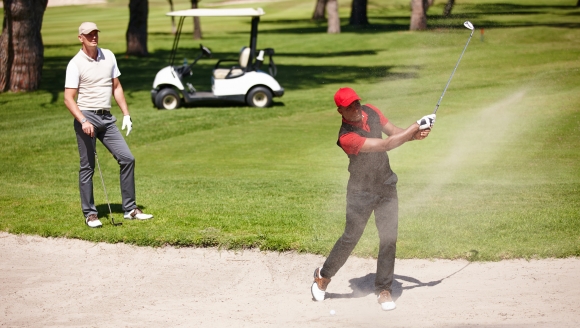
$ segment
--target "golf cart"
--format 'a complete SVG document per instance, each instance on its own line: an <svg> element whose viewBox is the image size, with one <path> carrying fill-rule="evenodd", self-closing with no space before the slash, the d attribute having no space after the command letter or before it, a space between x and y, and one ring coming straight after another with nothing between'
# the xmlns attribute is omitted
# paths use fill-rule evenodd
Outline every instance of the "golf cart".
<svg viewBox="0 0 580 328"><path fill-rule="evenodd" d="M175 109L180 107L182 103L190 104L202 102L225 101L244 103L254 107L271 107L273 97L280 97L284 94L284 90L274 77L277 72L276 67L273 61L274 50L270 48L260 50L256 49L259 18L265 12L261 9L244 8L242 9L193 9L170 12L166 15L180 17L170 57L169 65L158 72L153 83L151 94L153 104L159 109ZM239 58L232 60L219 60L212 71L211 82L211 91L197 91L191 83L184 83L184 78L194 74L192 67L203 57L211 57L211 51L207 48L200 44L200 53L190 66L185 60L182 66L174 66L178 44L185 17L230 17L234 16L251 17L251 34L249 47L242 47ZM269 74L260 69L266 55L269 59L268 69Z"/></svg>

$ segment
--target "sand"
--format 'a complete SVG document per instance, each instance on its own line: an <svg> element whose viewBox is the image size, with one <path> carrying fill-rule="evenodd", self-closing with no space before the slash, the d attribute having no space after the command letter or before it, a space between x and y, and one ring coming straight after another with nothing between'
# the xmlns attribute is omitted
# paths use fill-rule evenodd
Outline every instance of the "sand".
<svg viewBox="0 0 580 328"><path fill-rule="evenodd" d="M373 292L376 260L351 257L330 283L325 302L313 302L310 292L313 270L324 262L324 257L307 254L263 252L252 250L234 252L215 249L181 248L153 248L11 234L0 232L0 327L325 327L578 327L580 323L580 259L514 260L495 262L476 262L441 260L396 260L393 294L398 309L387 312L380 309ZM50 0L48 6L71 5L105 2L101 0Z"/></svg>
<svg viewBox="0 0 580 328"><path fill-rule="evenodd" d="M93 243L79 240L8 234L0 231L0 327L369 327L457 327L474 326L497 327L577 327L580 322L580 259L512 260L497 262L475 262L443 260L397 260L393 293L398 309L382 312L373 293L376 260L351 257L329 284L326 301L314 302L310 293L313 269L323 263L324 257L309 254L262 252L257 250L227 251L210 248L139 247L122 244Z"/></svg>

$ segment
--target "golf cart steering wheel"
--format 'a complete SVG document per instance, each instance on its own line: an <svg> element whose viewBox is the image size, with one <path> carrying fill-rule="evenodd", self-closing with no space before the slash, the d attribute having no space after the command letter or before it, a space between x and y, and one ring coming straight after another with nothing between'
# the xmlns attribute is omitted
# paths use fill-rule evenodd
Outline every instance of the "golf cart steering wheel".
<svg viewBox="0 0 580 328"><path fill-rule="evenodd" d="M273 60L273 56L275 53L274 49L272 48L266 48L263 53L269 57L269 62L268 66L269 72L272 77L275 77L277 73L277 68Z"/></svg>
<svg viewBox="0 0 580 328"><path fill-rule="evenodd" d="M196 64L198 60L202 58L202 57L206 57L211 58L212 55L210 50L206 47L201 44L200 43L200 48L201 52L195 59L192 64L188 64L185 60L182 66L178 67L175 68L176 72L180 75L180 77L191 75L193 74L192 71L192 66Z"/></svg>
<svg viewBox="0 0 580 328"><path fill-rule="evenodd" d="M212 54L210 50L206 47L201 44L200 45L200 49L202 52L202 56L204 56L210 58L211 58Z"/></svg>
<svg viewBox="0 0 580 328"><path fill-rule="evenodd" d="M192 75L192 72L190 66L186 63L185 63L181 66L176 66L174 67L175 71L180 77L181 78L185 76Z"/></svg>

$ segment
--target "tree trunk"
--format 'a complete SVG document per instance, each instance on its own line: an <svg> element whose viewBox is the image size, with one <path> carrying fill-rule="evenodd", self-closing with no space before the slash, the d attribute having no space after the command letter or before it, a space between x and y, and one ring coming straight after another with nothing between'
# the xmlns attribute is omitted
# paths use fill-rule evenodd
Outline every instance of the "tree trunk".
<svg viewBox="0 0 580 328"><path fill-rule="evenodd" d="M149 54L147 48L147 38L148 34L147 30L148 10L148 0L130 0L129 5L130 12L129 23L126 35L127 50L125 55L131 55L141 57L148 56Z"/></svg>
<svg viewBox="0 0 580 328"><path fill-rule="evenodd" d="M351 13L350 17L349 24L355 26L360 26L369 25L367 14L367 0L353 0L351 7Z"/></svg>
<svg viewBox="0 0 580 328"><path fill-rule="evenodd" d="M448 0L444 8L443 17L450 17L452 9L454 5L455 0ZM579 4L580 2L580 0L579 0Z"/></svg>
<svg viewBox="0 0 580 328"><path fill-rule="evenodd" d="M410 30L425 30L427 27L427 21L426 10L428 5L427 2L429 0L411 0L411 6L412 14L411 12Z"/></svg>
<svg viewBox="0 0 580 328"><path fill-rule="evenodd" d="M172 30L172 34L175 35L176 33L175 16L171 16ZM173 2L172 0L168 0L168 1L170 5L170 12L172 12L174 11L174 7Z"/></svg>
<svg viewBox="0 0 580 328"><path fill-rule="evenodd" d="M202 34L200 22L200 18L198 17L193 17L193 26L194 24L193 39L196 40L201 40L202 38ZM198 8L198 2L202 0L191 0L191 8L194 9Z"/></svg>
<svg viewBox="0 0 580 328"><path fill-rule="evenodd" d="M328 0L327 2L326 9L328 16L328 26L327 33L332 34L336 34L340 33L341 30L340 25L340 18L338 10L338 1L336 0Z"/></svg>
<svg viewBox="0 0 580 328"><path fill-rule="evenodd" d="M0 92L9 91L16 92L37 90L41 82L44 50L41 33L42 23L48 0L3 0L4 15L3 30L0 36Z"/></svg>
<svg viewBox="0 0 580 328"><path fill-rule="evenodd" d="M314 12L313 13L311 20L316 21L320 21L325 20L325 9L327 2L327 0L317 0Z"/></svg>
<svg viewBox="0 0 580 328"><path fill-rule="evenodd" d="M578 0L577 4L575 5L578 7L580 7L580 0Z"/></svg>

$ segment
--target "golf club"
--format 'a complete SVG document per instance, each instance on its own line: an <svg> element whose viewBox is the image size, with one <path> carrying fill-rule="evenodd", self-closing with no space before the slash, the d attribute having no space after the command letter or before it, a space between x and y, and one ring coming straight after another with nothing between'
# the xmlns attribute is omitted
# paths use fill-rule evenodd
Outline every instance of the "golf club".
<svg viewBox="0 0 580 328"><path fill-rule="evenodd" d="M118 226L123 224L121 222L115 223L112 212L105 185L98 157L96 147L96 135L94 138L94 152L99 172L107 202L110 214L110 218L113 226Z"/></svg>
<svg viewBox="0 0 580 328"><path fill-rule="evenodd" d="M463 22L465 27L471 30L471 32L470 36L456 65L451 75L443 92L437 104L433 113L434 114L436 114L442 99L448 87L455 72L464 53L473 35L474 29L474 27L470 21Z"/></svg>

